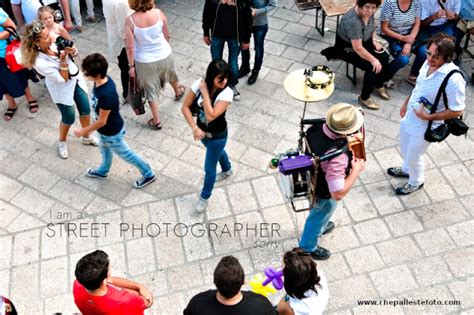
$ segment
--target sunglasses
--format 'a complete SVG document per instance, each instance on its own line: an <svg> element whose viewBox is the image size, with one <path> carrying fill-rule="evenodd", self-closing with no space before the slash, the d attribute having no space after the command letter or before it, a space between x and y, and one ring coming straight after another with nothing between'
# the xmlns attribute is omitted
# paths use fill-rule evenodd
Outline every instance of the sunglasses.
<svg viewBox="0 0 474 315"><path fill-rule="evenodd" d="M32 27L31 29L32 33L27 35L26 37L34 37L42 32L45 27L41 22L35 21L31 23Z"/></svg>

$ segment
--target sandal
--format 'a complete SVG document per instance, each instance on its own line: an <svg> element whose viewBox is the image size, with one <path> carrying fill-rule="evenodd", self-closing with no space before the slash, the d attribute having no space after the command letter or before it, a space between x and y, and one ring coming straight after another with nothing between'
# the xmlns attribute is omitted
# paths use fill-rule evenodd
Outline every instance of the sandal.
<svg viewBox="0 0 474 315"><path fill-rule="evenodd" d="M178 101L184 96L186 88L184 87L186 86L180 85L178 88L181 93L176 95L175 97L175 101Z"/></svg>
<svg viewBox="0 0 474 315"><path fill-rule="evenodd" d="M413 75L409 75L406 79L406 82L410 83L412 85L416 85L416 83L417 77Z"/></svg>
<svg viewBox="0 0 474 315"><path fill-rule="evenodd" d="M149 125L147 126L154 130L160 130L162 129L162 125L161 121L155 124L153 121L153 118L152 118L148 121L147 125Z"/></svg>
<svg viewBox="0 0 474 315"><path fill-rule="evenodd" d="M4 114L4 120L6 121L10 121L13 117L18 108L17 107L15 108L7 108L7 110Z"/></svg>
<svg viewBox="0 0 474 315"><path fill-rule="evenodd" d="M29 103L29 109L30 113L36 113L38 110L38 106L39 108L37 100L35 100L27 102Z"/></svg>

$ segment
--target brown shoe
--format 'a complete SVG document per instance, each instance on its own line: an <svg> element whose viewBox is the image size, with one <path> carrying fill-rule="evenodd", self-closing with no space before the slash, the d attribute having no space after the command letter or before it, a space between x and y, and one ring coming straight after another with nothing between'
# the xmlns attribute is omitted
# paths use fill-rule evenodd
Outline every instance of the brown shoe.
<svg viewBox="0 0 474 315"><path fill-rule="evenodd" d="M412 85L416 85L416 83L417 77L413 75L409 75L406 79L406 81Z"/></svg>
<svg viewBox="0 0 474 315"><path fill-rule="evenodd" d="M383 100L390 100L390 96L387 92L383 86L379 88L374 88L374 90L379 97Z"/></svg>
<svg viewBox="0 0 474 315"><path fill-rule="evenodd" d="M96 23L96 19L95 16L86 16L85 20L91 23Z"/></svg>
<svg viewBox="0 0 474 315"><path fill-rule="evenodd" d="M364 100L363 101L359 95L358 101L359 105L366 107L369 109L373 110L377 110L381 107L369 97L368 99Z"/></svg>

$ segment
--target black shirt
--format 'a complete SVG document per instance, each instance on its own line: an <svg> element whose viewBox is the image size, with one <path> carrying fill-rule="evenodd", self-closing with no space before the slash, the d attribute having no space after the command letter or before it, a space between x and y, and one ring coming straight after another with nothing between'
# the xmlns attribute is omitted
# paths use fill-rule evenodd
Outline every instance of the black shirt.
<svg viewBox="0 0 474 315"><path fill-rule="evenodd" d="M107 119L106 125L102 127L97 130L100 134L107 136L111 136L115 135L123 129L124 123L119 111L119 98L114 81L108 76L108 81L104 84L97 87L95 85L92 94L93 107L96 115L99 116L100 109L106 110L110 110L110 113Z"/></svg>
<svg viewBox="0 0 474 315"><path fill-rule="evenodd" d="M243 299L238 304L230 306L224 305L218 302L216 296L217 290L209 290L204 292L200 293L193 297L184 311L184 315L230 315L274 315L276 312L269 300L263 296L252 292L242 291Z"/></svg>
<svg viewBox="0 0 474 315"><path fill-rule="evenodd" d="M217 36L219 38L230 38L238 40L237 33L237 9L236 5L221 4L220 3L218 7L218 11L215 22L215 26L213 30L213 36Z"/></svg>

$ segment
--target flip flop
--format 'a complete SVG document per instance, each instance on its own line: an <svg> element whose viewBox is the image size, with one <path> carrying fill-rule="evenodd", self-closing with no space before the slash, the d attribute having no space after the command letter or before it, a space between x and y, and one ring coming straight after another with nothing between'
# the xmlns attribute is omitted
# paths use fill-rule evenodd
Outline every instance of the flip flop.
<svg viewBox="0 0 474 315"><path fill-rule="evenodd" d="M152 118L148 121L147 125L149 125L147 126L154 130L160 130L162 129L162 125L161 121L155 124L153 121L153 118Z"/></svg>
<svg viewBox="0 0 474 315"><path fill-rule="evenodd" d="M184 96L186 88L182 85L180 85L179 88L179 90L181 93L175 96L175 101L178 101Z"/></svg>
<svg viewBox="0 0 474 315"><path fill-rule="evenodd" d="M37 100L34 100L27 103L29 103L29 109L30 113L37 113L38 111L38 106L39 108Z"/></svg>
<svg viewBox="0 0 474 315"><path fill-rule="evenodd" d="M7 110L4 114L4 120L6 121L10 121L13 117L18 108L17 107L15 108L7 108Z"/></svg>

